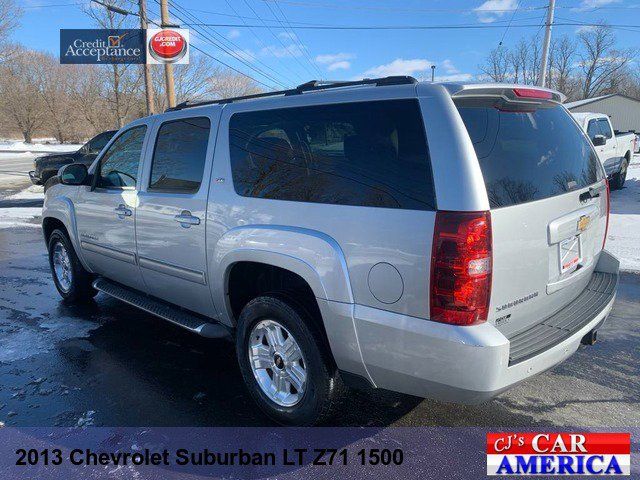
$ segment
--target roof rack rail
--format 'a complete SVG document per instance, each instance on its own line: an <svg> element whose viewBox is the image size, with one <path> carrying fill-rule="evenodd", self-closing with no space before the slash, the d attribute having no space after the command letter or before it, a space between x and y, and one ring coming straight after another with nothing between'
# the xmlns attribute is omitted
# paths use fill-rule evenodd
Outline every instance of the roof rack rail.
<svg viewBox="0 0 640 480"><path fill-rule="evenodd" d="M261 98L281 95L286 96L301 94L307 92L362 85L368 85L383 86L409 84L414 84L418 82L414 77L408 76L389 76L380 78L370 79L366 78L361 80L351 81L332 81L312 80L287 90L275 91L248 95L215 100L195 102L186 101L165 110L165 112L177 111L183 109L210 105L232 103L237 101Z"/></svg>

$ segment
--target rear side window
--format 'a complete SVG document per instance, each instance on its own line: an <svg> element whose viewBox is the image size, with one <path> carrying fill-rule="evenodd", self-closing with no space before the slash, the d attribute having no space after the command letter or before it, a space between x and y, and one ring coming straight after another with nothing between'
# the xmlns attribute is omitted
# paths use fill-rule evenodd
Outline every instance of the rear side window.
<svg viewBox="0 0 640 480"><path fill-rule="evenodd" d="M205 117L198 117L165 122L159 129L154 150L149 188L150 191L162 191L178 193L193 193L197 192L202 181L210 128L210 120Z"/></svg>
<svg viewBox="0 0 640 480"><path fill-rule="evenodd" d="M422 119L417 100L394 100L387 101L314 106L233 114L230 121L230 150L233 179L236 192L243 196L305 202L425 210L433 210L435 205L430 164Z"/></svg>
<svg viewBox="0 0 640 480"><path fill-rule="evenodd" d="M500 110L482 100L458 102L458 109L469 133L477 155L483 175L491 207L495 208L509 206L546 198L588 186L602 179L597 157L590 144L562 106L550 103L544 104L532 112Z"/></svg>

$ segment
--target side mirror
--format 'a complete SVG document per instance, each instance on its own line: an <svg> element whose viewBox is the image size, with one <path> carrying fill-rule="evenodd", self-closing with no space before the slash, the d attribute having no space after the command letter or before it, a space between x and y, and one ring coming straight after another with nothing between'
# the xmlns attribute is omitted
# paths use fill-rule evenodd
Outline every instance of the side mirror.
<svg viewBox="0 0 640 480"><path fill-rule="evenodd" d="M606 144L606 137L603 135L595 135L592 141L593 145L597 147L598 146L602 146Z"/></svg>
<svg viewBox="0 0 640 480"><path fill-rule="evenodd" d="M82 185L86 184L89 177L87 168L84 164L76 163L72 163L64 166L60 168L58 175L62 184L67 185Z"/></svg>

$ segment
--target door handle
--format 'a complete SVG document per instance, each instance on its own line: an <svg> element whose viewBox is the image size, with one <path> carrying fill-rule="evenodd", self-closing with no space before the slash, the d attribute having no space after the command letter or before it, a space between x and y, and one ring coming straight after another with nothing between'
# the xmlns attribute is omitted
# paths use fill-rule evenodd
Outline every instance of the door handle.
<svg viewBox="0 0 640 480"><path fill-rule="evenodd" d="M118 217L122 219L122 218L131 216L132 214L132 210L128 208L123 204L121 204L113 211L115 211Z"/></svg>
<svg viewBox="0 0 640 480"><path fill-rule="evenodd" d="M190 211L186 210L182 210L181 214L174 216L175 221L179 223L184 228L190 228L191 225L200 225L200 218L192 215Z"/></svg>

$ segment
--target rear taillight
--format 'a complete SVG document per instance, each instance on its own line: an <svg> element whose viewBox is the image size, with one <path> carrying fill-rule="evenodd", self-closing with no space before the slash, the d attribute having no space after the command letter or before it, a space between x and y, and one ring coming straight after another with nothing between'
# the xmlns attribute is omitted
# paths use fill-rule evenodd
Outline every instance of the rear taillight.
<svg viewBox="0 0 640 480"><path fill-rule="evenodd" d="M608 179L605 179L606 189L606 224L605 231L602 248L604 249L605 247L608 231L609 222L610 210L610 188Z"/></svg>
<svg viewBox="0 0 640 480"><path fill-rule="evenodd" d="M492 240L490 212L465 212L437 211L432 250L431 267L430 318L435 321L458 325L472 325L487 321L491 287L492 269Z"/></svg>

